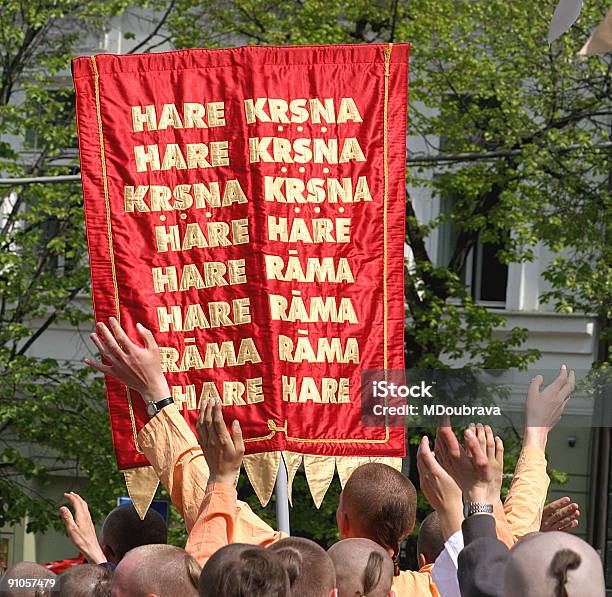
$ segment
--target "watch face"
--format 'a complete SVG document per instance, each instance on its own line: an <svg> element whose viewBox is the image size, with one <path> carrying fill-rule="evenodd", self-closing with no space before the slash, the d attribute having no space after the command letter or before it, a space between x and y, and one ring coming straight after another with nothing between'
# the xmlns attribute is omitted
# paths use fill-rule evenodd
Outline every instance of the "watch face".
<svg viewBox="0 0 612 597"><path fill-rule="evenodd" d="M157 412L157 407L155 403L153 402L148 402L146 408L147 414L150 416L154 416Z"/></svg>

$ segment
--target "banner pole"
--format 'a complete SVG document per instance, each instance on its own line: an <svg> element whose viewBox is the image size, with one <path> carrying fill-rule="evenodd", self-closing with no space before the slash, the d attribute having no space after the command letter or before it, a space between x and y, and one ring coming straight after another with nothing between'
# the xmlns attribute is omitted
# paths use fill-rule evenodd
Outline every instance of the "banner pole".
<svg viewBox="0 0 612 597"><path fill-rule="evenodd" d="M276 508L277 528L278 530L289 535L290 533L290 518L289 511L288 488L288 475L286 466L284 460L281 455L275 487Z"/></svg>

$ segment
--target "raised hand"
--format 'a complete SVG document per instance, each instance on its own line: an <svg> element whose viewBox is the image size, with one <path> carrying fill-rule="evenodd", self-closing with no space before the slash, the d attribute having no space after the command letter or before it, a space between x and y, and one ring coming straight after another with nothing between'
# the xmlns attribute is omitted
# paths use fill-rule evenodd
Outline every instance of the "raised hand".
<svg viewBox="0 0 612 597"><path fill-rule="evenodd" d="M482 453L486 455L494 474L494 478L497 484L497 493L499 501L501 502L501 491L503 480L503 443L501 439L495 437L493 431L490 426L484 426L481 424L471 424L470 429L475 433L480 445Z"/></svg>
<svg viewBox="0 0 612 597"><path fill-rule="evenodd" d="M563 497L553 501L546 505L543 510L540 530L541 532L554 531L563 531L568 532L577 527L579 523L578 521L580 514L578 503L571 503L570 497Z"/></svg>
<svg viewBox="0 0 612 597"><path fill-rule="evenodd" d="M140 394L146 402L161 400L170 396L168 384L162 372L160 357L158 346L151 332L138 322L137 329L144 347L138 345L129 338L116 319L111 317L109 321L110 330L103 322L97 322L96 331L90 335L100 354L102 361L86 358L85 363L91 367L105 374L113 376L119 381Z"/></svg>
<svg viewBox="0 0 612 597"><path fill-rule="evenodd" d="M239 473L244 453L244 443L239 422L235 419L232 424L232 435L228 431L222 415L222 408L220 399L201 401L199 417L196 426L196 433L210 471L209 483L222 483L228 485L234 485Z"/></svg>
<svg viewBox="0 0 612 597"><path fill-rule="evenodd" d="M524 444L534 445L542 449L546 447L548 433L558 422L571 395L575 388L575 371L568 372L565 365L561 365L559 374L553 382L542 390L540 389L543 382L542 376L538 375L532 380L528 390L528 394L525 407L525 429Z"/></svg>
<svg viewBox="0 0 612 597"><path fill-rule="evenodd" d="M424 435L421 440L417 454L417 465L419 473L420 487L429 503L438 513L440 524L445 540L452 536L456 531L460 530L463 517L463 507L461 490L455 482L436 459L435 453L431 451L428 438Z"/></svg>
<svg viewBox="0 0 612 597"><path fill-rule="evenodd" d="M74 511L74 516L68 507L64 506L59 508L59 513L65 525L69 539L78 550L85 557L89 563L98 564L108 561L98 542L95 528L88 507L87 502L76 493L70 492L63 495L68 500Z"/></svg>
<svg viewBox="0 0 612 597"><path fill-rule="evenodd" d="M476 433L471 428L467 428L464 433L465 447L460 445L450 427L440 427L437 432L436 439L436 457L461 489L465 497L471 501L495 504L499 498L499 470L503 468L503 443L499 437L495 437L491 448L487 445L483 451Z"/></svg>

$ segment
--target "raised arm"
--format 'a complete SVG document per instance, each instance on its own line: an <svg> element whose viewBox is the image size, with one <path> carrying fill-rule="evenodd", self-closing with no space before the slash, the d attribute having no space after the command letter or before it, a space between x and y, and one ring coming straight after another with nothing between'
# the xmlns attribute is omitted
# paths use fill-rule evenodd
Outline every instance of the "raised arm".
<svg viewBox="0 0 612 597"><path fill-rule="evenodd" d="M421 440L417 454L417 464L419 475L420 487L429 503L437 512L445 542L454 534L461 529L461 524L463 520L463 506L461 490L452 478L444 469L437 460L435 454L431 451L428 438L424 435Z"/></svg>
<svg viewBox="0 0 612 597"><path fill-rule="evenodd" d="M89 511L87 502L80 496L74 492L64 493L64 496L71 506L75 514L66 506L59 507L59 513L64 523L69 539L75 547L86 559L90 564L103 564L107 562L107 558L102 548L99 543L94 525Z"/></svg>
<svg viewBox="0 0 612 597"><path fill-rule="evenodd" d="M460 593L457 578L457 556L463 546L463 542L461 534L461 524L463 520L463 506L461 489L436 459L435 453L431 451L428 438L424 435L421 440L417 454L417 465L419 472L420 487L429 503L437 512L441 530L445 541L444 549L435 562L431 572L438 593L447 597L459 597Z"/></svg>
<svg viewBox="0 0 612 597"><path fill-rule="evenodd" d="M195 524L208 486L209 471L201 448L195 435L174 404L170 404L152 417L139 433L138 439L144 453L171 497L173 503L182 515L189 532ZM99 349L102 360L86 359L88 365L116 379L139 393L146 402L156 402L170 396L168 385L162 372L158 347L151 332L138 323L137 328L143 346L132 341L114 318L110 318L108 326L101 322L97 324L95 333L90 336ZM279 540L283 535L275 531L255 514L245 502L237 501L237 514L234 538L236 542L266 545Z"/></svg>
<svg viewBox="0 0 612 597"><path fill-rule="evenodd" d="M195 523L208 481L209 472L197 439L189 426L174 404L170 404L152 417L138 435L139 444L163 485L168 492L174 505L184 518L187 530L191 530ZM89 366L116 379L140 394L145 402L157 402L171 396L168 385L162 371L158 346L151 332L139 323L137 329L141 343L132 342L115 318L110 318L108 327L102 322L97 322L96 331L90 337L99 350L102 361L84 359Z"/></svg>
<svg viewBox="0 0 612 597"><path fill-rule="evenodd" d="M491 511L499 495L499 470L503 465L503 445L500 439L486 436L484 449L474 429L469 428L465 430L465 448L455 441L446 442L446 432L440 434L440 448L436 447L436 452L442 450L441 458L446 469L461 489L465 498L470 506L467 517L462 524L464 547L458 557L458 581L462 595L477 595L481 597L502 597L504 572L509 552L507 546L497 539L495 520L492 513L478 512L487 508Z"/></svg>
<svg viewBox="0 0 612 597"><path fill-rule="evenodd" d="M490 459L490 465L493 473L496 490L492 492L495 496L493 503L497 537L510 548L515 541L504 512L500 494L503 476L503 443L500 438L494 436L492 429L488 426L479 425L471 425L469 429L476 439L481 447L482 452ZM438 428L436 436L436 453L440 462L445 468L451 466L451 458L460 458L463 450L450 426L449 421Z"/></svg>
<svg viewBox="0 0 612 597"><path fill-rule="evenodd" d="M551 502L544 507L542 517L540 528L540 532L559 531L569 532L578 526L580 514L578 503L572 503L569 497L565 496Z"/></svg>
<svg viewBox="0 0 612 597"><path fill-rule="evenodd" d="M244 445L238 420L233 421L231 436L227 429L222 414L221 401L217 400L202 401L198 422L196 428L200 445L204 453L210 472L209 480L197 520L189 535L185 550L202 565L219 549L233 542L238 513L236 492L234 484L239 475L244 451Z"/></svg>
<svg viewBox="0 0 612 597"><path fill-rule="evenodd" d="M144 346L140 346L129 338L116 319L112 317L109 320L110 329L102 322L98 322L96 326L96 332L89 335L98 349L102 360L86 358L85 363L91 367L105 374L115 378L125 385L139 393L146 403L155 402L170 397L169 386L162 372L159 349L151 332L139 323L136 326L141 340Z"/></svg>
<svg viewBox="0 0 612 597"><path fill-rule="evenodd" d="M522 448L509 492L504 504L504 510L513 535L517 539L528 533L540 530L542 515L550 481L546 471L547 465L545 451L549 433L559 421L575 387L575 375L573 371L568 372L566 366L562 365L558 376L553 382L542 390L543 378L538 375L531 381L525 406L525 429Z"/></svg>

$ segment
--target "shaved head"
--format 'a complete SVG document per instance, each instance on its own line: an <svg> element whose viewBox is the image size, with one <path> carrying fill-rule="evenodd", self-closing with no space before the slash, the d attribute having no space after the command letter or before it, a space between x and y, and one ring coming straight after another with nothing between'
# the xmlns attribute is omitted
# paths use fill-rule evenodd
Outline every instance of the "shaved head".
<svg viewBox="0 0 612 597"><path fill-rule="evenodd" d="M127 552L136 547L152 544L167 544L167 528L161 514L150 508L147 512L142 521L132 504L124 504L113 509L107 516L102 525L101 538L101 545L109 561L117 564Z"/></svg>
<svg viewBox="0 0 612 597"><path fill-rule="evenodd" d="M360 538L344 539L334 545L327 551L334 565L336 573L336 585L338 589L338 597L353 597L357 595L367 595L367 597L387 597L391 589L394 575L394 566L390 556L384 548L369 539Z"/></svg>
<svg viewBox="0 0 612 597"><path fill-rule="evenodd" d="M352 534L344 536L369 538L388 550L392 555L395 567L395 574L399 575L399 554L401 541L412 532L415 524L417 496L414 485L402 473L387 465L380 463L368 463L357 468L348 479L342 493L337 517L341 532L343 529L342 516L345 515Z"/></svg>
<svg viewBox="0 0 612 597"><path fill-rule="evenodd" d="M314 542L305 538L289 537L272 545L267 549L277 554L287 570L291 584L291 594L301 597L329 597L330 593L336 586L336 579L334 566L330 557L324 549Z"/></svg>
<svg viewBox="0 0 612 597"><path fill-rule="evenodd" d="M196 597L198 580L201 569L193 557L187 554L183 549L168 545L144 545L136 548L128 552L118 565L114 573L112 583L112 592L114 597L145 597L151 593L159 597Z"/></svg>
<svg viewBox="0 0 612 597"><path fill-rule="evenodd" d="M567 533L557 531L531 535L514 546L505 573L505 597L539 597L543 595L575 597L604 597L605 587L602 563L596 551L582 539Z"/></svg>
<svg viewBox="0 0 612 597"><path fill-rule="evenodd" d="M421 524L419 531L417 542L417 554L422 554L427 564L433 564L438 556L444 548L445 543L443 534L441 529L437 512L434 511L427 516Z"/></svg>
<svg viewBox="0 0 612 597"><path fill-rule="evenodd" d="M39 564L32 562L21 562L11 567L7 570L2 578L6 587L8 587L7 581L10 579L29 578L40 579L44 581L46 579L56 579L57 575ZM0 597L45 597L53 595L51 590L46 591L39 588L31 589L17 588L14 590L0 590Z"/></svg>
<svg viewBox="0 0 612 597"><path fill-rule="evenodd" d="M199 597L216 597L222 595L226 597L290 597L291 593L289 577L283 564L277 556L269 550L256 546L244 544L231 544L217 551L206 563L199 578Z"/></svg>
<svg viewBox="0 0 612 597"><path fill-rule="evenodd" d="M59 597L97 597L110 596L110 583L112 576L112 572L107 568L91 564L80 565L72 566L61 574L60 588Z"/></svg>

